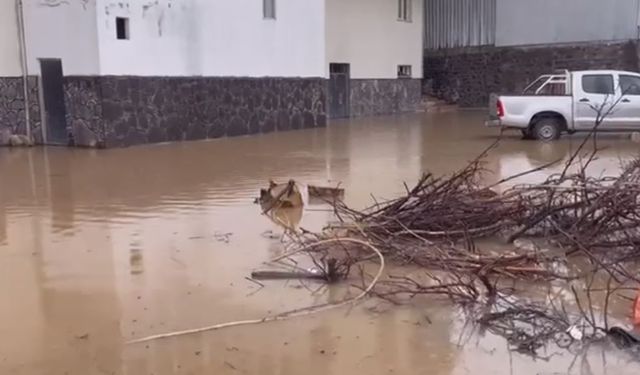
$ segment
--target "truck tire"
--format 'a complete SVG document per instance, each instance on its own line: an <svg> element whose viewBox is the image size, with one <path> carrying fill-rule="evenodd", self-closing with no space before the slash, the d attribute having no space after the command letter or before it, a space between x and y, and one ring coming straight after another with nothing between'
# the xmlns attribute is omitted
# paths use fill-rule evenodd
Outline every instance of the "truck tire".
<svg viewBox="0 0 640 375"><path fill-rule="evenodd" d="M536 139L542 141L547 142L559 139L561 134L561 126L558 120L553 118L542 118L536 122L533 126L533 130L532 132Z"/></svg>

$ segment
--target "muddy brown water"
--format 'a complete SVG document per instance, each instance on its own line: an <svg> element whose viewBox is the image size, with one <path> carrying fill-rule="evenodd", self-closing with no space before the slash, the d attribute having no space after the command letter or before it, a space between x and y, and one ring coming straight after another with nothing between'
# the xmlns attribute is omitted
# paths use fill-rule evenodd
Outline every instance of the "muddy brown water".
<svg viewBox="0 0 640 375"><path fill-rule="evenodd" d="M638 374L640 370L625 354L603 349L578 360L566 352L544 361L509 352L504 339L484 333L463 341L464 324L446 303L426 300L407 307L390 307L371 300L359 306L270 324L236 328L127 346L128 340L164 332L193 328L227 321L258 318L276 312L341 298L341 292L331 289L313 294L296 282L267 282L264 290L244 278L262 263L283 251L280 241L264 234L280 232L252 202L269 178L282 181L292 178L315 185L343 185L348 203L361 208L371 203L371 194L380 199L392 197L403 191L402 181L412 184L425 169L438 174L451 172L476 156L496 138L497 132L483 127L481 112L461 112L429 115L425 114L334 122L328 128L237 138L99 151L56 148L0 149L0 374L321 374L584 374ZM566 156L584 139L576 135L551 144L523 141L509 133L487 159L487 183ZM640 147L621 135L606 135L598 143L605 147L591 172L616 174L622 160L635 156ZM331 217L324 211L305 212L300 225L317 230ZM527 176L523 181L539 181L553 169ZM627 319L621 306L620 320Z"/></svg>

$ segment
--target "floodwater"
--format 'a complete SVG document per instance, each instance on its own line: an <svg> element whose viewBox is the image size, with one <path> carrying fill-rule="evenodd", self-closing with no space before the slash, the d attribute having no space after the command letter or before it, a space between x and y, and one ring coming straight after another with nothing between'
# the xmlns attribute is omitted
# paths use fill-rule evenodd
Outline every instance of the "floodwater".
<svg viewBox="0 0 640 375"><path fill-rule="evenodd" d="M344 186L348 203L362 208L376 199L394 197L426 170L441 174L462 166L494 141L498 131L483 128L481 112L454 112L442 114L425 114L334 122L327 128L257 136L99 151L58 148L0 149L0 374L262 374L433 374L438 375L487 374L638 374L640 369L623 354L605 350L574 361L574 355L552 355L551 359L534 361L525 356L508 352L505 340L486 334L460 340L465 334L463 323L445 302L424 300L412 306L392 307L371 299L357 308L336 310L281 322L235 328L132 345L125 342L152 334L188 329L235 320L252 319L290 309L342 298L341 290L330 289L315 293L296 282L265 282L265 289L245 279L256 268L283 251L281 242L267 234L280 231L252 202L270 178L280 182L291 178L311 184ZM577 135L549 145L519 139L518 134L508 134L487 159L487 183L566 156L584 139ZM598 144L604 148L592 172L616 174L622 160L635 156L640 147L621 134L603 137ZM331 217L320 210L305 212L300 225L317 231ZM525 177L527 181L537 181L551 170Z"/></svg>

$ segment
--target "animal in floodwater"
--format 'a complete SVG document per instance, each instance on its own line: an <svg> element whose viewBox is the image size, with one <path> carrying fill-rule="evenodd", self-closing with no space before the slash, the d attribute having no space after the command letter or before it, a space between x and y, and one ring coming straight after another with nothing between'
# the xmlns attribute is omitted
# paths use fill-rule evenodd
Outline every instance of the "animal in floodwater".
<svg viewBox="0 0 640 375"><path fill-rule="evenodd" d="M289 182L280 184L270 180L268 189L260 189L260 196L256 199L256 203L260 204L262 210L276 225L284 230L284 234L289 234L297 232L299 224L302 218L304 207L308 198L304 195L307 195L306 187L291 180Z"/></svg>
<svg viewBox="0 0 640 375"><path fill-rule="evenodd" d="M308 194L305 187L292 180L286 183L279 184L271 180L269 180L269 189L260 189L260 196L257 200L265 213L275 208L291 208L304 207L308 198Z"/></svg>
<svg viewBox="0 0 640 375"><path fill-rule="evenodd" d="M9 146L14 147L29 147L33 146L33 142L30 138L25 135L21 135L17 134L18 135L11 135L9 138Z"/></svg>

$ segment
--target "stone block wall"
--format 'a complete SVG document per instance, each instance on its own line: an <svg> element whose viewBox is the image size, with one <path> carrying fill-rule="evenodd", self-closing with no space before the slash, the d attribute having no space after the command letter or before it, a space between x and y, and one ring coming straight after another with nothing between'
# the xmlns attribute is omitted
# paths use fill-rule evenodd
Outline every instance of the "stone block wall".
<svg viewBox="0 0 640 375"><path fill-rule="evenodd" d="M76 146L91 147L101 147L105 146L105 123L103 117L103 106L101 92L101 77L88 77L66 76L64 80L65 103L66 109L66 122L71 134L73 138L69 143Z"/></svg>
<svg viewBox="0 0 640 375"><path fill-rule="evenodd" d="M414 112L418 110L421 104L421 79L352 79L350 82L350 111L351 117L386 115L400 113Z"/></svg>
<svg viewBox="0 0 640 375"><path fill-rule="evenodd" d="M23 81L23 77L0 77L0 145L4 145L8 143L8 137L13 134L26 134L25 102L24 98ZM41 121L38 92L37 77L28 77L29 111L32 133L36 140L41 140Z"/></svg>
<svg viewBox="0 0 640 375"><path fill-rule="evenodd" d="M65 85L68 120L72 127L75 145L117 147L160 142L203 139L325 126L327 121L325 112L326 86L323 79L268 78L226 78L138 77L105 76L101 77L66 77Z"/></svg>
<svg viewBox="0 0 640 375"><path fill-rule="evenodd" d="M559 45L528 47L485 47L456 50L430 51L425 52L424 74L427 93L463 107L486 107L490 93L516 93L524 89L528 83L542 74L554 72L559 69L579 70L598 69L611 69L633 71L639 71L638 56L638 45L634 42L620 42L616 43L589 43L573 45Z"/></svg>
<svg viewBox="0 0 640 375"><path fill-rule="evenodd" d="M175 77L89 76L65 76L64 81L66 120L70 136L69 145L89 147L122 147L150 143L205 139L327 126L326 108L328 87L327 80L322 78L243 78ZM350 81L350 109L352 117L395 114L416 111L421 104L421 79L359 79ZM0 78L0 142L3 134L25 134L24 105L21 78ZM37 143L42 143L42 134L37 79L33 77L29 80L32 132Z"/></svg>

